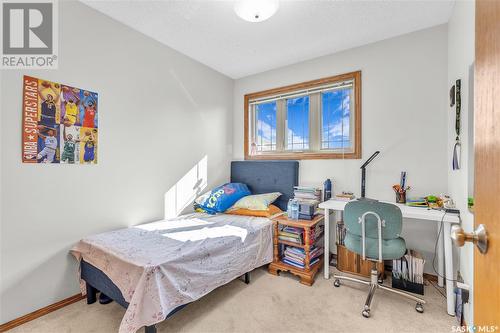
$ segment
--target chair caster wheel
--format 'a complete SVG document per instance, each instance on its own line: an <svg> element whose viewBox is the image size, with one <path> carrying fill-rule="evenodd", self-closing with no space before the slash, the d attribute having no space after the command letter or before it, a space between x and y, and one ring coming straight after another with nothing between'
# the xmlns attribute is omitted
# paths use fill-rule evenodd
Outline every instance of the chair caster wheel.
<svg viewBox="0 0 500 333"><path fill-rule="evenodd" d="M370 317L370 311L369 309L367 310L363 310L362 313L363 317L368 318Z"/></svg>
<svg viewBox="0 0 500 333"><path fill-rule="evenodd" d="M335 287L340 287L340 280L339 279L335 279L334 284Z"/></svg>
<svg viewBox="0 0 500 333"><path fill-rule="evenodd" d="M423 313L424 311L423 304L419 303L417 303L415 307L415 310L419 313Z"/></svg>

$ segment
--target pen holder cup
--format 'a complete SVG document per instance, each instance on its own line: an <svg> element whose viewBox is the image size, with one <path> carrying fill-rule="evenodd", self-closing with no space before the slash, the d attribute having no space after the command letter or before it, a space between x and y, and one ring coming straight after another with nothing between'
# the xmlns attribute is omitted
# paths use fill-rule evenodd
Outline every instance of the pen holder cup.
<svg viewBox="0 0 500 333"><path fill-rule="evenodd" d="M401 191L403 192L396 192L396 203L398 203L405 204L406 202L406 191Z"/></svg>

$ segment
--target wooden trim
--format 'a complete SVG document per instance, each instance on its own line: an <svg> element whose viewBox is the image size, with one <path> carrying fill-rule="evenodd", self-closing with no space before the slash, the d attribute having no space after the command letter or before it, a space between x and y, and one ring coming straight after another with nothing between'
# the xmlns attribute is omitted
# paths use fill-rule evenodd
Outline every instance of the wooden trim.
<svg viewBox="0 0 500 333"><path fill-rule="evenodd" d="M305 152L303 153L282 153L272 154L250 155L246 155L245 158L247 160L296 160L319 159L359 159L362 157L355 153L327 153L315 152L313 153Z"/></svg>
<svg viewBox="0 0 500 333"><path fill-rule="evenodd" d="M33 320L57 310L58 310L66 306L79 301L86 297L80 294L77 294L45 307L13 320L0 325L0 332L4 332L26 323Z"/></svg>
<svg viewBox="0 0 500 333"><path fill-rule="evenodd" d="M361 98L361 71L347 73L300 83L248 94L244 95L244 154L245 160L292 160L315 159L360 159L362 155L361 152L361 139L362 141L361 130L362 105ZM349 80L354 79L355 101L355 108L354 112L355 122L354 152L348 153L322 152L286 153L252 155L249 154L249 101L253 99L259 98L311 88L340 81Z"/></svg>
<svg viewBox="0 0 500 333"><path fill-rule="evenodd" d="M423 273L423 277L425 281L426 280L432 281L436 283L438 283L438 277L435 275L427 273Z"/></svg>
<svg viewBox="0 0 500 333"><path fill-rule="evenodd" d="M488 246L486 253L481 253L478 249L474 249L473 260L469 259L468 263L473 265L473 316L475 327L487 329L500 325L500 285L498 275L500 268L500 222L498 218L500 211L498 196L500 189L500 175L497 168L500 163L500 18L500 1L478 0L475 3L475 39L474 94L474 140L473 144L474 154L474 227L484 224L487 228Z"/></svg>
<svg viewBox="0 0 500 333"><path fill-rule="evenodd" d="M361 70L353 73L355 81L355 149L352 159L361 159L362 157L361 153L362 149L362 141L361 143L362 137L362 96L361 91L362 87L361 80Z"/></svg>
<svg viewBox="0 0 500 333"><path fill-rule="evenodd" d="M263 91L248 94L244 95L249 97L249 99L255 99L275 95L292 92L298 90L302 90L333 83L340 81L355 79L361 79L361 71L356 71L352 72L329 77L308 81L281 87L277 88L270 89Z"/></svg>
<svg viewBox="0 0 500 333"><path fill-rule="evenodd" d="M244 156L246 160L250 158L249 149L249 102L250 94L249 96L248 94L244 96Z"/></svg>

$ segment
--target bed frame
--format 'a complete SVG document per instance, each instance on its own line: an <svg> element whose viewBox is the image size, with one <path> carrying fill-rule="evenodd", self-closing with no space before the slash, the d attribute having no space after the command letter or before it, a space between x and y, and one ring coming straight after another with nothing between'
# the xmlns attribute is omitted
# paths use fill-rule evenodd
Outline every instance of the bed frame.
<svg viewBox="0 0 500 333"><path fill-rule="evenodd" d="M86 292L87 304L94 304L97 300L97 293L99 292L103 293L125 308L128 308L129 303L125 301L121 292L115 284L111 281L107 275L97 268L90 264L82 260L81 263L81 278L85 281L86 287ZM157 333L156 326L157 325L145 326L145 333ZM190 303L183 305L176 308L169 313L166 318L167 319ZM250 273L248 272L243 275L245 284L250 284Z"/></svg>
<svg viewBox="0 0 500 333"><path fill-rule="evenodd" d="M283 195L274 203L283 210L286 210L288 201L293 196L294 186L298 185L299 162L295 161L233 161L231 164L231 182L238 182L247 184L250 190L253 194L257 194L273 192L281 192ZM130 304L125 300L120 290L105 273L92 265L82 260L80 265L81 273L81 279L85 281L87 297L87 304L91 304L96 302L98 292L103 293L125 308ZM156 325L145 326L145 333L156 333ZM189 304L185 304L176 308L167 315L166 319L170 317ZM246 284L250 284L250 272L246 272L243 277Z"/></svg>

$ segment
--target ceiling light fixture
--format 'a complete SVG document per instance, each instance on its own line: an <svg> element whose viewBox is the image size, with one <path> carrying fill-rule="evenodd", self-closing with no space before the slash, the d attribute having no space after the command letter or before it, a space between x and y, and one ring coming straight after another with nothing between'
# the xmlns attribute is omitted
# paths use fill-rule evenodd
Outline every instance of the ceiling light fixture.
<svg viewBox="0 0 500 333"><path fill-rule="evenodd" d="M255 23L264 21L268 19L275 14L279 7L279 0L237 0L234 6L234 9L237 15L244 20Z"/></svg>

